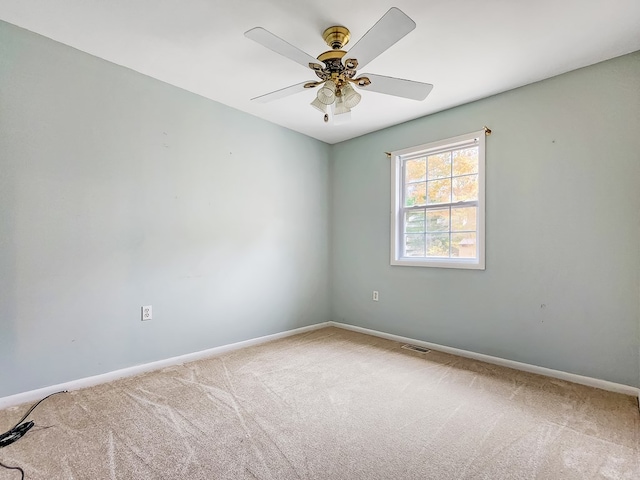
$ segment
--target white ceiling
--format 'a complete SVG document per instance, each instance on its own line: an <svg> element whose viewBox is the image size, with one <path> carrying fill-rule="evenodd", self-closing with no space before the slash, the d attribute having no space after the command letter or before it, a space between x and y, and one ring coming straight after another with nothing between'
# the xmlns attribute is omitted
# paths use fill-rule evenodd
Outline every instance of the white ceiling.
<svg viewBox="0 0 640 480"><path fill-rule="evenodd" d="M332 144L334 143L507 90L640 49L640 0L345 0L239 0L227 2L215 0L0 0L0 19L38 33L91 54ZM351 47L392 5L401 9L417 23L417 28L366 67L367 72L432 83L435 87L425 101L419 102L363 91L361 104L354 108L350 124L338 126L323 123L321 114L308 105L316 93L310 90L267 104L251 103L250 98L316 77L312 72L244 37L243 32L260 25L315 57L328 48L320 35L327 26L343 25L351 29Z"/></svg>

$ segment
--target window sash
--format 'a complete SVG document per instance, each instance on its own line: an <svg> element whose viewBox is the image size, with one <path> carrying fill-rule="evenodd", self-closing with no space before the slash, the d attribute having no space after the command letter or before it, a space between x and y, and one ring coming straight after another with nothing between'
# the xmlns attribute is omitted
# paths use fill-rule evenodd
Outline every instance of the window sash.
<svg viewBox="0 0 640 480"><path fill-rule="evenodd" d="M468 173L457 175L453 175L453 160L451 163L451 168L450 175L443 177L429 179L428 174L428 157L444 153L452 153L467 148L480 147L480 143L477 138L472 139L452 144L448 144L441 148L426 149L408 154L400 156L401 172L401 180L398 185L401 189L401 203L400 208L410 208L406 206L406 186L414 185L422 183L426 183L434 181L450 179L452 184L450 188L453 188L453 180L458 178L467 177L475 175L478 176L478 184L480 180L479 169L474 173ZM419 180L406 182L406 174L407 162L413 160L419 159L424 157L427 164L427 170L424 180ZM443 206L456 202L445 202L434 204L424 204L430 206L434 205ZM449 193L452 195L453 191Z"/></svg>
<svg viewBox="0 0 640 480"><path fill-rule="evenodd" d="M400 208L399 210L398 221L400 226L397 230L398 236L397 240L400 247L399 258L413 260L422 258L429 259L437 259L456 260L461 257L452 257L451 254L452 244L451 237L456 234L471 233L475 233L477 238L479 234L480 219L479 202L476 200L470 201L424 206L415 206ZM433 234L447 234L449 237L449 257L428 256L426 250L424 256L406 256L404 237L407 235L430 235ZM457 208L464 208L467 207L476 207L476 228L467 230L452 230L451 221L451 210ZM449 224L447 230L437 231L428 231L426 224L426 213L430 210L449 210ZM425 228L424 232L406 232L405 219L406 212L418 211L425 210ZM478 242L476 242L476 257L462 257L467 260L478 260L480 255Z"/></svg>

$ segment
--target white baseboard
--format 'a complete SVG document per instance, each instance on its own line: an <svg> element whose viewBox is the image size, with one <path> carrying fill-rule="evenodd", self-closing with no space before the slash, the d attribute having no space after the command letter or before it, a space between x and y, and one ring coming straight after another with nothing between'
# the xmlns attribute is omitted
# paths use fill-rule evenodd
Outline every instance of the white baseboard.
<svg viewBox="0 0 640 480"><path fill-rule="evenodd" d="M171 366L190 362L208 357L217 356L228 352L311 331L329 326L329 322L321 323L282 332L222 346L139 365L80 379L25 392L0 398L0 409L35 401L55 392L81 389L123 378L128 377Z"/></svg>
<svg viewBox="0 0 640 480"><path fill-rule="evenodd" d="M382 332L352 325L330 321L329 324L336 327L403 343L408 343L459 356L473 359L514 369L545 376L565 380L571 382L614 392L638 397L640 402L640 389L635 387L556 370L492 356L441 345Z"/></svg>
<svg viewBox="0 0 640 480"><path fill-rule="evenodd" d="M39 400L52 393L64 390L74 390L85 388L123 378L133 376L171 366L219 355L236 350L303 333L331 326L353 331L403 343L408 343L451 354L532 373L568 381L601 389L638 397L640 406L640 389L635 387L537 366L423 341L342 323L330 321L222 346L118 370L0 398L0 409L35 401Z"/></svg>

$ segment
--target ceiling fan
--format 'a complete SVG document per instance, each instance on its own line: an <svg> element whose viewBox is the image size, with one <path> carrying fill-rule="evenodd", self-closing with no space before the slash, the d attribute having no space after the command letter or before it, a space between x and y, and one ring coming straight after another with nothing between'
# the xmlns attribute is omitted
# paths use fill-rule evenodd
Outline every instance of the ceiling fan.
<svg viewBox="0 0 640 480"><path fill-rule="evenodd" d="M316 59L272 33L261 27L250 29L243 35L267 48L313 70L319 80L303 82L251 99L253 101L264 103L279 99L309 89L318 87L318 94L310 105L324 113L324 121L328 123L330 109L335 123L342 123L350 117L351 109L361 101L361 95L352 87L420 101L424 100L433 88L431 84L372 74L356 74L356 70L365 66L417 27L415 22L398 8L393 7L385 13L377 23L347 52L341 49L350 41L350 31L345 26L333 26L326 29L321 36L332 49L319 55Z"/></svg>

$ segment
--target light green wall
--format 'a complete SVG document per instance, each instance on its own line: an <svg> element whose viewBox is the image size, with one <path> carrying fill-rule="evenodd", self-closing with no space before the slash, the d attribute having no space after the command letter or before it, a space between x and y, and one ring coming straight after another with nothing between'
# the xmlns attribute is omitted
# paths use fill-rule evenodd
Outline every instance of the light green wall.
<svg viewBox="0 0 640 480"><path fill-rule="evenodd" d="M27 390L332 319L479 352L632 385L639 385L640 263L640 92L640 52L329 147L322 143L0 22L0 368L0 397ZM477 130L486 124L494 131L487 144L487 271L481 272L389 266L389 161L383 152ZM154 305L154 321L139 322L139 307L145 303ZM380 290L380 302L370 301L373 289Z"/></svg>
<svg viewBox="0 0 640 480"><path fill-rule="evenodd" d="M628 55L332 146L332 318L338 321L500 357L630 385L639 386L640 262L640 52ZM486 124L494 131L487 140L486 271L389 266L390 161L383 153L479 130ZM372 290L380 291L380 302L371 301Z"/></svg>
<svg viewBox="0 0 640 480"><path fill-rule="evenodd" d="M108 371L321 322L329 319L328 274L328 145L91 56L0 21L0 370L0 397ZM141 323L140 306L153 304L154 320Z"/></svg>

